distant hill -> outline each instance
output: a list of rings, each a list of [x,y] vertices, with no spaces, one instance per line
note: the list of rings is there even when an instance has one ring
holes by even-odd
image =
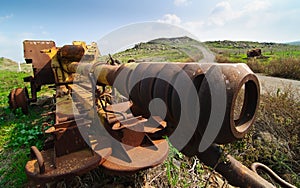
[[[222,41],[206,41],[205,44],[210,47],[217,48],[221,48],[240,49],[244,49],[261,48],[272,48],[287,47],[288,45],[289,44],[270,42],[262,42],[244,41],[236,41],[224,40]]]
[[[12,71],[16,72],[20,70],[19,69],[18,63],[10,59],[4,57],[0,57],[0,70]],[[21,64],[21,71],[30,72],[31,72],[31,68],[32,69],[30,64],[23,64],[25,63]]]
[[[296,41],[292,42],[290,42],[287,44],[294,45],[300,45],[300,41]]]
[[[196,40],[192,39],[188,37],[179,37],[175,38],[160,38],[145,42],[137,43],[134,47],[115,54],[113,54],[113,58],[117,59],[124,63],[131,59],[133,59],[139,62],[149,61],[150,62],[156,61],[161,62],[165,61],[170,62],[199,62],[203,58],[203,54],[199,47],[204,46],[206,47],[216,54],[227,54],[231,53],[235,55],[228,58],[236,58],[236,62],[245,62],[247,57],[246,52],[251,49],[258,48],[262,49],[264,55],[273,56],[271,57],[282,55],[289,53],[288,55],[294,54],[298,54],[298,51],[300,51],[300,44],[296,47],[297,42],[293,43],[258,42],[252,41],[230,41],[232,40],[207,41],[202,43]],[[108,59],[104,55],[101,60]]]
[[[160,38],[149,41],[148,44],[155,44],[159,43],[160,44],[164,44],[174,46],[178,46],[179,44],[179,46],[183,44],[194,44],[196,45],[201,43],[198,41],[193,39],[186,36],[185,37],[169,38]]]
[[[6,67],[15,66],[17,65],[17,62],[14,61],[3,57],[0,57],[0,67],[1,69]]]
[[[134,47],[118,53],[114,54],[113,57],[119,60],[124,63],[131,59],[133,59],[139,62],[146,62],[144,61],[153,62],[193,62],[201,60],[203,58],[203,54],[199,50],[198,46],[203,45],[199,41],[192,39],[188,37],[179,37],[175,38],[161,38],[155,39],[145,43],[144,42],[136,44]]]

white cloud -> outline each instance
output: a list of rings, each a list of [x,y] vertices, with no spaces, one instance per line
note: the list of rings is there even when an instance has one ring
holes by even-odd
[[[186,5],[190,2],[187,0],[174,0],[174,4],[177,6]]]
[[[252,1],[248,3],[244,6],[244,10],[246,13],[249,12],[259,11],[268,9],[271,5],[270,1],[268,0],[256,0]]]
[[[187,21],[189,22],[184,22],[182,25],[186,28],[197,28],[201,27],[205,25],[205,22],[203,21]]]
[[[193,37],[192,35],[181,27],[173,25],[163,23],[155,22],[142,22],[128,25],[120,28],[111,32],[100,39],[97,43],[101,45],[98,46],[102,54],[108,54],[108,53],[112,54],[118,52],[134,45],[140,42],[144,42],[155,39],[164,37],[167,38],[185,36]]]
[[[0,18],[0,23],[13,17],[13,14],[8,15],[2,16]]]
[[[225,24],[227,22],[236,18],[240,17],[241,15],[241,13],[237,11],[234,11],[231,5],[228,1],[223,1],[219,3],[218,3],[211,12],[211,14],[208,21],[209,21],[208,25],[213,24],[221,26]]]
[[[263,15],[265,15],[265,11],[269,9],[271,6],[271,4],[269,0],[249,0],[244,2],[246,3],[243,4],[235,2],[234,0],[226,0],[216,4],[214,8],[212,10],[210,15],[208,19],[208,25],[213,25],[222,26],[226,24],[235,20],[242,19],[244,19],[246,23],[247,22],[252,22],[254,19],[256,23],[257,22],[256,18],[261,17],[262,20],[263,18],[262,14]],[[233,7],[233,5],[237,5],[235,4],[241,5],[239,6]]]
[[[277,24],[288,17],[296,19],[296,16],[288,16],[277,10],[275,5],[271,4],[269,0],[245,0],[241,1],[235,0],[220,0],[219,2],[214,4],[208,12],[205,17],[196,17],[192,20],[185,20],[179,17],[175,14],[167,14],[159,20],[161,22],[175,24],[187,30],[198,37],[201,41],[210,40],[248,40],[271,41],[277,41],[277,38],[274,38],[275,34],[279,32],[275,29]],[[281,27],[280,30],[284,30]]]
[[[173,14],[167,14],[163,16],[163,18],[158,20],[158,22],[170,24],[175,25],[179,25],[181,24],[181,20],[177,15]]]
[[[182,27],[186,29],[193,34],[197,34],[199,31],[200,30],[204,28],[205,26],[205,22],[203,21],[189,21],[187,22],[183,22],[181,25]]]

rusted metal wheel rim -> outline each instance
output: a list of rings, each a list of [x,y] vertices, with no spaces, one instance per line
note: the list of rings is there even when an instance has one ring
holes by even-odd
[[[259,84],[258,80],[256,76],[252,74],[249,74],[241,81],[238,87],[237,91],[234,95],[233,100],[234,101],[232,106],[231,107],[230,122],[231,126],[231,130],[234,136],[238,138],[243,138],[245,135],[249,130],[254,121],[256,112],[259,104]],[[234,117],[234,108],[236,104],[237,100],[237,96],[239,91],[243,87],[245,87],[244,101],[243,102],[241,111],[238,119],[234,121],[233,115]]]
[[[16,89],[12,89],[9,95],[8,94],[9,104],[10,108],[13,110],[17,109],[17,105],[15,99],[15,95]]]
[[[13,109],[15,110],[16,108],[21,107],[22,111],[24,114],[28,114],[28,92],[26,87],[24,88],[16,88],[13,96],[11,96],[11,100],[14,101],[11,103],[14,103]]]

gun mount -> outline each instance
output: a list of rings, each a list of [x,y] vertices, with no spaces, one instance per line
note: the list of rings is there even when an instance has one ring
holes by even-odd
[[[116,174],[129,174],[158,165],[164,161],[168,154],[168,144],[164,136],[171,137],[175,135],[172,144],[187,156],[197,156],[206,164],[213,167],[217,166],[217,170],[234,185],[245,187],[273,187],[271,184],[230,156],[227,156],[226,162],[220,162],[221,152],[217,149],[215,144],[226,144],[243,138],[253,124],[259,101],[259,82],[255,75],[245,64],[183,63],[137,63],[133,62],[119,65],[112,63],[98,62],[97,58],[100,54],[95,43],[87,45],[83,42],[75,42],[71,45],[56,47],[54,41],[24,41],[24,50],[26,62],[32,63],[34,75],[23,80],[31,83],[31,99],[26,88],[14,89],[9,96],[11,108],[21,107],[24,113],[28,112],[27,105],[37,100],[37,92],[43,84],[54,84],[56,92],[55,99],[56,108],[54,113],[55,123],[44,132],[51,136],[45,142],[44,151],[39,151],[35,146],[31,147],[32,159],[26,165],[25,169],[28,177],[38,183],[44,183],[75,175],[79,175],[99,166],[103,166],[108,172]],[[240,110],[236,116],[235,108],[238,104],[237,100],[240,90],[244,90],[244,97]],[[202,139],[207,146],[201,151]],[[220,120],[214,122],[215,117]]]

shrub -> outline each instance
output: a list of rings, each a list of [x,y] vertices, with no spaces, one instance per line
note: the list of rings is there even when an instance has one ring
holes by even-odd
[[[280,58],[272,60],[271,61],[269,65],[267,67],[267,73],[272,76],[287,78],[295,79],[300,80],[300,60],[299,58],[295,58],[291,57],[293,58]]]
[[[215,60],[216,62],[221,63],[231,63],[230,60],[230,58],[226,56],[222,55],[216,55]]]
[[[258,73],[264,73],[266,72],[266,68],[265,64],[254,58],[250,58],[247,62],[247,64],[251,69],[253,72]]]

